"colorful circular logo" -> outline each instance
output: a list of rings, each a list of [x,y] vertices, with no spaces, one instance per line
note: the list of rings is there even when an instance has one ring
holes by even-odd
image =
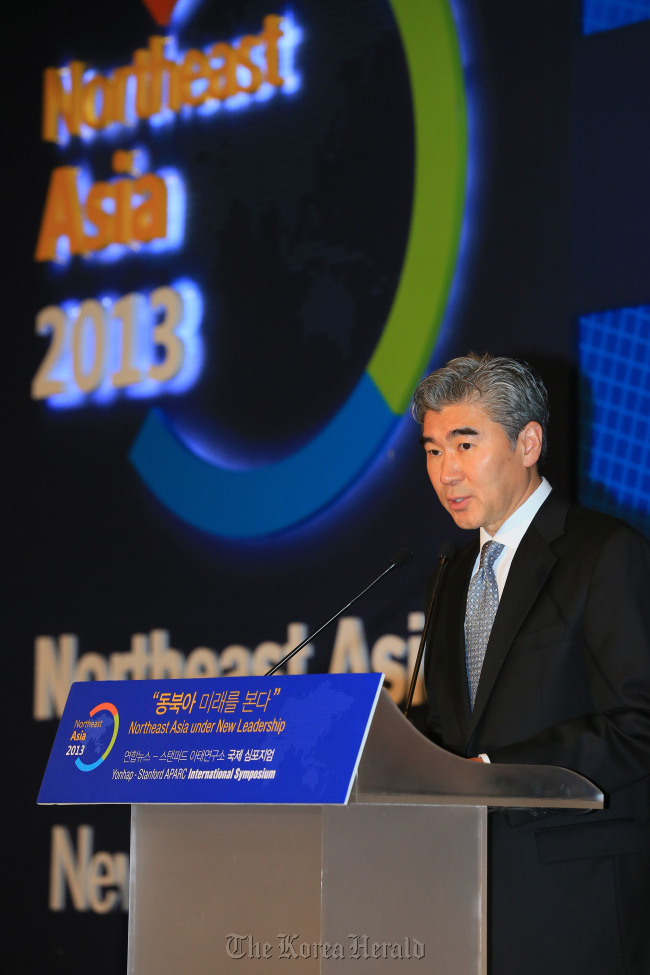
[[[243,470],[225,467],[197,455],[158,409],[150,411],[130,452],[130,460],[153,494],[182,520],[213,535],[234,538],[260,537],[291,528],[322,510],[362,475],[384,446],[406,410],[414,388],[431,357],[444,312],[457,253],[465,191],[467,132],[464,88],[458,40],[448,0],[431,0],[426,4],[415,4],[410,0],[390,0],[401,36],[409,73],[415,132],[414,191],[409,235],[399,284],[383,332],[364,372],[350,396],[328,424],[302,448],[275,463]]]
[[[103,752],[98,760],[91,764],[87,764],[79,758],[76,759],[75,764],[81,771],[86,772],[92,771],[100,765],[106,758],[110,752],[115,742],[117,736],[119,725],[119,717],[117,709],[112,703],[105,702],[98,705],[88,713],[91,718],[103,711],[109,712],[112,716],[113,722],[113,729],[111,738],[107,748]],[[91,731],[88,738],[97,742],[101,741],[104,730],[103,725],[94,736]]]

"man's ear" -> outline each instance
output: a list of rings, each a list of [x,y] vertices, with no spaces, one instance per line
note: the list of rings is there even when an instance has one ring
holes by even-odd
[[[543,434],[541,426],[537,421],[530,421],[519,434],[519,439],[523,449],[523,454],[524,466],[529,467],[535,466],[538,462],[541,454],[543,438]]]

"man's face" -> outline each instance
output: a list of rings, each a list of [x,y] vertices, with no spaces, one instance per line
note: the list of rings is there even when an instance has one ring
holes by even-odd
[[[424,418],[422,440],[426,453],[428,475],[441,503],[450,513],[458,526],[465,529],[483,528],[493,536],[511,514],[531,495],[541,481],[536,466],[541,447],[541,429],[537,423],[529,423],[519,436],[514,449],[500,425],[490,419],[476,401],[449,405],[438,412],[428,411]]]

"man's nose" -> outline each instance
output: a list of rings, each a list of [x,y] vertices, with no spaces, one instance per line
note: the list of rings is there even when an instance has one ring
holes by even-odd
[[[445,454],[442,458],[440,470],[440,479],[443,484],[448,484],[453,483],[459,479],[460,473],[455,457],[453,455]]]

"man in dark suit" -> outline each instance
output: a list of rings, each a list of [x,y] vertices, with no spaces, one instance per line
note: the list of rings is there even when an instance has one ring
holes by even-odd
[[[458,526],[480,532],[452,561],[436,598],[436,612],[425,660],[430,735],[437,743],[459,755],[485,762],[560,765],[585,775],[606,794],[605,809],[585,814],[546,813],[542,810],[499,812],[490,815],[490,884],[489,971],[497,975],[650,975],[650,543],[626,524],[573,506],[557,497],[538,469],[546,451],[548,410],[545,386],[528,366],[511,359],[470,356],[453,360],[418,384],[412,413],[421,424],[429,477],[440,500]]]

